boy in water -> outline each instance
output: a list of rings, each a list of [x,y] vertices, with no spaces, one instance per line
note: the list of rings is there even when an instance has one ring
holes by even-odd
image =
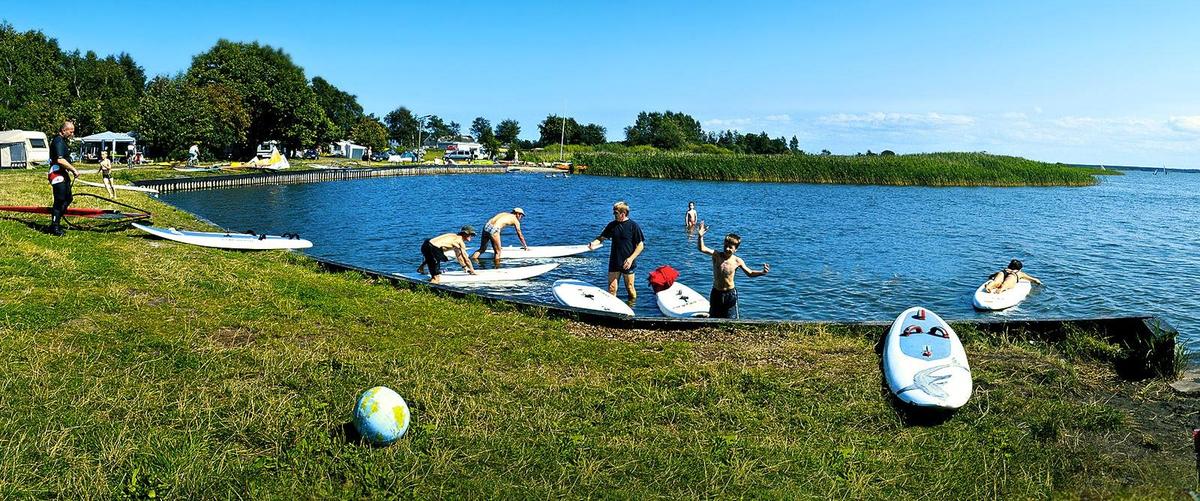
[[[695,201],[689,201],[688,205],[688,209],[685,214],[685,228],[689,231],[691,231],[695,225],[697,221],[697,212],[695,208]]]
[[[708,229],[704,222],[700,222],[697,231],[698,250],[712,257],[713,275],[713,284],[710,296],[710,318],[738,318],[737,297],[734,281],[735,272],[740,269],[749,277],[755,277],[765,275],[769,272],[769,264],[764,264],[762,270],[751,270],[740,257],[734,255],[740,244],[741,239],[738,235],[730,233],[725,237],[722,251],[716,251],[704,245],[704,236]]]
[[[475,271],[467,257],[467,250],[465,245],[475,234],[474,228],[467,224],[457,233],[447,233],[426,240],[422,243],[421,252],[424,259],[416,271],[423,274],[427,265],[431,276],[430,282],[435,284],[440,283],[441,268],[439,263],[448,261],[445,251],[454,250],[457,262],[471,275],[476,275]]]

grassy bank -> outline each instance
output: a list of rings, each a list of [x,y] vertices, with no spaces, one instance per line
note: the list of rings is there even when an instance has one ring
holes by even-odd
[[[0,498],[56,496],[278,497],[547,497],[919,497],[958,499],[1069,496],[1171,498],[1193,485],[1195,472],[1185,432],[1200,402],[1173,395],[1163,380],[1125,381],[1113,369],[1126,348],[1077,331],[1058,343],[1031,339],[1019,331],[991,335],[961,326],[977,385],[972,401],[945,423],[914,426],[887,401],[874,348],[881,327],[818,326],[711,329],[678,333],[610,330],[379,284],[356,275],[323,273],[299,254],[220,252],[150,239],[135,232],[72,231],[62,239],[37,232],[45,220],[21,217],[0,224]],[[390,448],[371,448],[349,440],[345,431],[357,392],[380,384],[394,388],[410,402],[415,418],[408,436]],[[40,174],[0,172],[0,204],[49,204],[49,193]],[[199,229],[205,225],[143,195],[125,197],[154,211],[156,224]]]
[[[914,186],[1086,186],[1098,183],[1094,176],[1099,171],[1029,160],[1023,158],[976,153],[941,153],[877,156],[763,155],[724,155],[660,153],[643,154],[579,153],[574,155],[575,163],[590,166],[586,173],[595,175],[650,178],[819,183],[828,184],[858,184]]]

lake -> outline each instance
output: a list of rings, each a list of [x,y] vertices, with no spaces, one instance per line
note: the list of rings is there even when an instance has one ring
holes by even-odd
[[[705,242],[716,249],[729,231],[743,236],[739,254],[755,269],[770,262],[770,275],[752,279],[738,273],[741,318],[848,321],[889,320],[909,306],[922,305],[949,319],[1006,318],[1071,318],[1145,314],[1161,316],[1176,326],[1192,354],[1200,351],[1200,183],[1200,174],[1131,172],[1123,176],[1104,176],[1099,186],[1079,188],[938,188],[682,181],[531,174],[413,176],[163,194],[162,199],[232,231],[295,232],[315,243],[309,254],[386,272],[413,272],[421,260],[419,246],[424,239],[470,224],[479,229],[494,214],[520,206],[527,212],[522,228],[530,245],[584,244],[596,237],[611,218],[611,203],[624,199],[646,235],[646,249],[637,264],[637,315],[660,315],[645,277],[659,264],[679,269],[681,281],[706,295],[711,286],[711,265],[682,225],[688,200],[695,200],[700,218],[712,228]],[[971,307],[971,294],[989,274],[1004,267],[1012,257],[1022,260],[1028,273],[1045,281],[1018,307],[999,313],[979,313]],[[559,259],[561,267],[529,283],[487,288],[490,292],[555,303],[549,285],[558,278],[574,278],[603,286],[609,249],[605,248],[579,257]],[[502,235],[506,246],[520,243],[510,228]]]

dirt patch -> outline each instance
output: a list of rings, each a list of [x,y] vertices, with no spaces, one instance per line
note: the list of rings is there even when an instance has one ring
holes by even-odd
[[[209,338],[212,343],[223,348],[239,348],[247,346],[253,343],[259,337],[258,334],[249,329],[242,327],[233,328],[225,327],[214,332]]]

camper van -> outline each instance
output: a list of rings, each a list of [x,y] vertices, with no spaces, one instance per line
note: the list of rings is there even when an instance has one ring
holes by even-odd
[[[45,133],[33,131],[13,130],[0,132],[0,143],[5,144],[24,143],[24,155],[29,167],[35,164],[45,164],[49,162],[49,142]]]
[[[478,143],[458,142],[448,144],[444,156],[444,158],[454,160],[471,160],[488,158],[484,151],[482,145]]]

